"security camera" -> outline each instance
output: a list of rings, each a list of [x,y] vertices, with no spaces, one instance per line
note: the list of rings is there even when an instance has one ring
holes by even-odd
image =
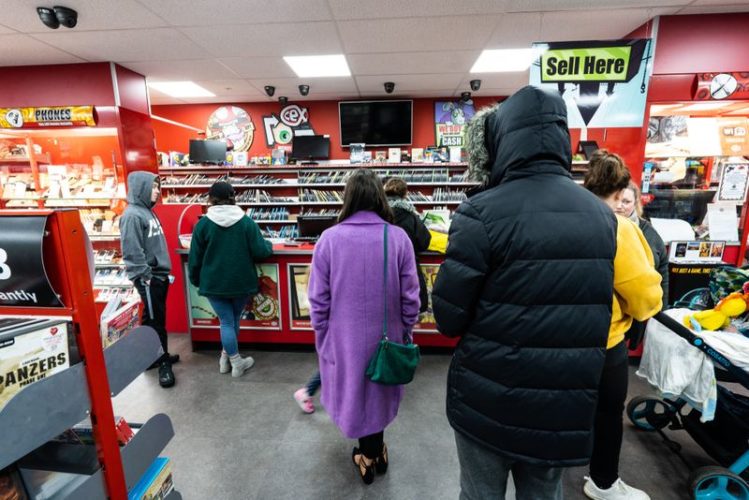
[[[461,93],[461,101],[465,103],[466,103],[471,100],[471,92],[467,92],[467,91]]]
[[[286,106],[288,102],[288,97],[284,96],[280,96],[278,99],[279,102],[281,106]]]
[[[78,17],[78,13],[74,10],[66,7],[60,6],[54,6],[53,9],[56,17],[60,24],[68,28],[73,28],[77,25]]]
[[[275,87],[273,86],[267,85],[269,86],[265,86],[264,89],[266,93],[269,97],[273,97],[275,92]]]
[[[389,94],[393,93],[395,87],[395,83],[393,82],[385,82],[384,85],[385,92]]]
[[[479,91],[481,86],[481,80],[479,79],[475,79],[470,81],[470,86],[472,91]]]
[[[300,85],[298,86],[299,92],[302,96],[306,96],[308,95],[310,90],[310,86],[308,85]]]
[[[40,19],[44,25],[51,29],[55,29],[59,28],[60,23],[55,14],[53,10],[45,7],[37,7],[37,13]]]

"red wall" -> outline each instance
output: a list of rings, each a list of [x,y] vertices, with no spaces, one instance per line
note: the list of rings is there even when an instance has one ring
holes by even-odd
[[[310,123],[317,134],[330,134],[331,146],[331,159],[349,159],[349,151],[340,146],[338,107],[338,101],[306,101],[297,104],[308,109]],[[152,106],[152,114],[203,130],[205,129],[210,114],[219,107],[233,103],[217,104],[168,105]],[[451,100],[449,99],[414,99],[413,122],[413,147],[424,147],[435,144],[434,111],[434,101]],[[204,137],[195,132],[154,119],[153,126],[156,138],[157,151],[172,151],[187,152],[189,147],[189,139]],[[270,150],[266,145],[262,118],[273,113],[279,113],[281,106],[277,103],[234,103],[249,113],[255,126],[255,135],[248,155],[255,156],[268,154]],[[474,104],[477,109],[494,103],[503,97],[475,97]],[[373,150],[383,150],[388,148],[379,147]]]
[[[89,63],[83,64],[10,67],[0,67],[0,107],[26,107],[83,105],[106,106],[115,106],[115,99],[109,63]]]

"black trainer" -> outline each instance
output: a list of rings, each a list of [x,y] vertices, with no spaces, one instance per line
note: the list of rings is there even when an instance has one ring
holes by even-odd
[[[180,360],[180,355],[178,354],[172,354],[170,355],[169,356],[169,360],[171,364],[175,364],[179,362]],[[147,370],[150,370],[158,368],[161,364],[161,360],[157,360],[148,367]]]
[[[171,363],[168,361],[160,363],[162,364],[159,367],[159,382],[160,386],[164,388],[168,388],[174,386],[176,381],[172,368]]]

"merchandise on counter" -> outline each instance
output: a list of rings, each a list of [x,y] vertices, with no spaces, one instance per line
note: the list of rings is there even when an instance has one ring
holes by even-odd
[[[364,163],[364,155],[365,143],[351,143],[350,146],[350,163],[355,164]]]
[[[111,210],[99,209],[81,209],[79,212],[81,220],[89,236],[114,236],[119,237],[119,222],[120,216]]]
[[[140,324],[140,302],[136,301],[123,302],[122,297],[118,295],[112,297],[108,302],[101,316],[100,325],[100,330],[102,342],[104,348],[108,347],[127,334],[134,328]]]
[[[387,162],[390,163],[400,163],[401,161],[401,150],[398,146],[393,148],[389,148],[388,151],[388,157]]]
[[[168,458],[158,457],[151,465],[137,484],[131,490],[128,495],[128,500],[164,500],[174,488],[171,470],[171,463]]]

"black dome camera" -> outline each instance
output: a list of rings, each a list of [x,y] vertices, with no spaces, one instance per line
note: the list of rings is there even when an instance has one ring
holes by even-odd
[[[55,29],[59,28],[60,23],[55,14],[53,10],[45,7],[37,7],[37,13],[40,19],[44,25],[51,29]]]
[[[269,97],[273,97],[275,92],[275,87],[273,86],[267,85],[269,86],[265,86],[264,89],[266,93]]]
[[[478,91],[480,88],[482,83],[480,79],[475,79],[470,81],[470,87],[472,91]]]
[[[299,88],[299,91],[302,96],[306,96],[308,95],[310,90],[310,86],[308,85],[299,85],[298,90]]]
[[[60,6],[54,6],[53,9],[56,17],[60,24],[68,28],[73,28],[77,25],[78,17],[78,13],[74,10],[66,7]]]
[[[288,102],[288,97],[284,96],[280,96],[278,99],[279,102],[281,106],[286,106]]]
[[[467,92],[467,91],[461,93],[461,101],[465,103],[466,103],[471,100],[471,92]]]
[[[385,92],[389,94],[393,93],[395,87],[395,83],[393,82],[385,82],[384,85]]]

